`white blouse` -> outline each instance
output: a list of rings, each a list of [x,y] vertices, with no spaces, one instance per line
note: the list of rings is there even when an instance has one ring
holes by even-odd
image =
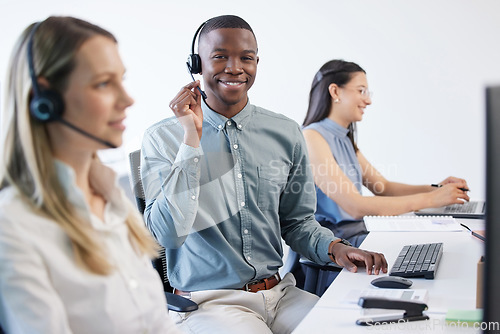
[[[109,253],[109,259],[116,269],[108,276],[96,275],[76,265],[69,239],[60,227],[53,221],[34,212],[13,187],[9,187],[0,192],[0,322],[7,333],[90,333],[94,334],[129,333],[180,333],[167,311],[165,298],[160,279],[147,257],[138,255],[131,245],[125,219],[131,206],[124,194],[116,185],[116,176],[112,170],[96,162],[91,169],[91,184],[96,191],[103,195],[107,202],[103,221],[91,214],[81,191],[76,187],[73,169],[56,160],[59,177],[69,199],[75,206],[80,214],[89,219],[93,228],[100,233]]]

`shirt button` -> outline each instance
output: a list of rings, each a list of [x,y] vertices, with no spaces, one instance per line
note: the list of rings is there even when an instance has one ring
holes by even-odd
[[[244,230],[244,234],[248,234],[249,231],[246,229]]]
[[[194,200],[196,199],[196,196],[192,195],[194,196],[191,196],[191,199]]]
[[[231,121],[227,121],[227,125],[230,126],[231,125]]]
[[[237,176],[238,178],[242,178],[242,174],[240,173],[238,173]]]
[[[198,158],[194,158],[194,162],[196,163],[200,160]]]
[[[135,289],[138,287],[138,282],[134,279],[130,279],[129,284],[130,288]]]
[[[218,129],[222,129],[222,125],[218,125]]]
[[[243,127],[241,126],[243,125],[239,124],[236,126],[240,129]]]
[[[241,202],[241,206],[244,207],[245,206],[245,202]]]
[[[238,149],[238,145],[236,144],[234,145],[233,146],[234,149]]]
[[[247,256],[247,260],[251,261],[250,260],[252,259],[251,256]]]

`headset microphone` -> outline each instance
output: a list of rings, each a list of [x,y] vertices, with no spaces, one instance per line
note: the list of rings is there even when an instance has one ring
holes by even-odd
[[[204,100],[205,99],[206,101],[207,97],[207,96],[205,92],[198,86],[197,89],[198,89],[200,93]],[[195,80],[192,72],[190,70],[189,73],[194,83]],[[188,68],[189,70],[189,66],[188,64]]]
[[[79,128],[63,119],[64,118],[60,118],[56,120],[63,124],[85,136],[98,142],[110,148],[117,148],[117,146],[108,141],[104,140],[93,135],[87,132],[80,128]]]
[[[64,111],[64,101],[61,95],[56,91],[48,89],[41,89],[37,82],[37,78],[35,73],[33,55],[33,46],[34,34],[42,22],[37,22],[31,30],[27,47],[28,67],[33,89],[33,96],[29,106],[31,116],[36,120],[43,123],[57,121],[85,136],[111,148],[117,148],[117,146],[109,142],[99,138],[79,128],[63,119],[62,115]]]
[[[201,24],[199,28],[197,29],[193,38],[191,50],[191,54],[190,54],[186,63],[188,70],[188,71],[190,75],[194,82],[195,80],[193,74],[198,74],[202,72],[202,68],[201,59],[199,55],[194,52],[196,39],[198,35],[198,34],[208,21],[205,21],[205,22]],[[197,88],[201,94],[204,99],[207,99],[207,96],[205,92],[198,86]]]

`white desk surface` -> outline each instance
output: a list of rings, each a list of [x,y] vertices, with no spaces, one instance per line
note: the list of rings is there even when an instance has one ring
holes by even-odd
[[[353,273],[343,270],[324,294],[320,300],[299,325],[293,333],[359,333],[383,331],[396,333],[409,331],[418,333],[427,332],[450,333],[456,332],[465,333],[481,332],[472,328],[461,328],[457,329],[455,324],[446,325],[444,319],[448,309],[476,309],[476,286],[477,264],[480,258],[484,253],[484,243],[465,232],[371,232],[359,248],[383,253],[387,259],[390,269],[400,251],[404,245],[422,243],[443,242],[443,253],[435,279],[429,280],[422,278],[410,278],[414,282],[410,289],[424,289],[428,290],[427,304],[429,308],[426,312],[431,320],[379,326],[359,326],[355,324],[356,320],[363,317],[362,309],[357,305],[345,303],[345,296],[353,289],[377,289],[370,284],[371,280],[381,276],[367,275],[364,268],[359,268],[359,273]],[[485,221],[479,220],[464,220],[459,220],[473,229],[482,229]]]

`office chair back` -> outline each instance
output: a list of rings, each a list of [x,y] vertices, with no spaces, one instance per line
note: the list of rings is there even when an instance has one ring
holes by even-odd
[[[163,288],[166,295],[169,309],[178,312],[190,312],[195,310],[199,307],[197,304],[183,297],[173,294],[173,288],[170,284],[168,279],[167,270],[165,248],[161,247],[158,258],[152,261],[154,267],[160,276],[163,284]],[[145,195],[141,177],[140,168],[141,153],[139,149],[129,154],[129,159],[131,171],[131,175],[132,187],[139,212],[143,215],[146,206],[145,199]]]
[[[136,201],[137,206],[140,213],[144,215],[145,205],[145,195],[141,177],[140,168],[140,150],[136,150],[129,154],[129,158],[131,170],[131,175],[132,187]],[[165,248],[161,247],[158,258],[153,261],[153,265],[158,272],[162,280],[164,291],[173,292],[173,289],[170,284],[168,280],[166,262]]]
[[[144,190],[140,173],[140,150],[136,150],[129,154],[129,159],[131,170],[131,175],[132,187],[138,209],[142,215],[145,210],[145,197]]]

